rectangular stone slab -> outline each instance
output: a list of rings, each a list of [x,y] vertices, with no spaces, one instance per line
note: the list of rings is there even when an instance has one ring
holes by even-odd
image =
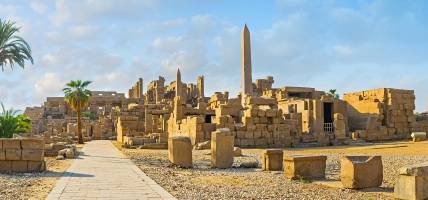
[[[1,139],[3,144],[3,149],[21,149],[21,141],[18,139]]]
[[[22,157],[21,155],[22,160],[33,161],[42,161],[44,158],[44,150],[34,149],[23,149],[22,152]]]
[[[288,156],[284,157],[284,165],[283,163],[284,169],[285,177],[291,179],[297,179],[301,178],[308,179],[314,179],[325,178],[325,174],[326,162],[327,156],[308,156],[294,155],[292,156]]]
[[[21,139],[21,145],[22,149],[44,149],[44,140],[40,139],[30,138],[24,138],[26,139]]]

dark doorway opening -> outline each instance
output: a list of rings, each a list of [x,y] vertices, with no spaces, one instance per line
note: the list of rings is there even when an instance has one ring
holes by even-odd
[[[323,102],[324,118],[324,123],[333,123],[333,103],[331,103],[325,102],[324,104]]]
[[[205,123],[212,123],[212,115],[205,115]]]

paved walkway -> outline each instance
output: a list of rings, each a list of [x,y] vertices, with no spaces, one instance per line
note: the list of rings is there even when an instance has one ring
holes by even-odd
[[[95,141],[87,142],[83,149],[81,154],[71,165],[63,177],[61,177],[54,188],[46,199],[125,199],[176,199],[146,175],[133,163],[123,155],[120,151],[116,149],[110,141],[97,140]]]

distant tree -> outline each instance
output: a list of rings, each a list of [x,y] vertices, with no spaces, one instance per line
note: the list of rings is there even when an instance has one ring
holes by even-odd
[[[81,115],[83,116],[81,117],[87,118],[93,120],[95,119],[95,117],[93,113],[88,111],[84,112],[83,111]]]
[[[30,61],[33,65],[33,59],[31,55],[31,49],[27,42],[21,37],[15,34],[19,32],[20,28],[16,26],[15,22],[7,21],[2,21],[0,18],[0,66],[3,72],[8,64],[12,70],[16,64],[20,67],[24,69],[25,61]]]
[[[18,114],[19,110],[14,110],[13,108],[9,109],[6,109],[4,105],[1,102],[0,123],[0,138],[9,138],[13,137],[13,134],[20,133],[27,133],[31,131],[31,119],[30,119],[25,115]]]
[[[91,94],[90,90],[86,89],[87,87],[91,82],[92,81],[87,81],[75,80],[77,81],[72,81],[66,84],[67,87],[63,89],[63,91],[65,95],[65,101],[77,114],[77,124],[78,142],[79,144],[83,144],[83,138],[81,128],[81,114],[82,112],[89,102],[89,97],[90,99]]]
[[[333,96],[334,98],[339,99],[339,94],[336,94],[336,91],[338,90],[334,89],[330,89],[328,93],[329,94]]]

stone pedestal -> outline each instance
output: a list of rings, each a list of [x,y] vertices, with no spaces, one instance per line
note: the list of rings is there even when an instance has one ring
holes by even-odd
[[[291,156],[284,156],[284,165],[285,177],[291,179],[301,179],[299,178],[308,179],[318,179],[325,178],[325,174],[326,162],[327,156],[310,156],[295,155]]]
[[[383,176],[383,168],[381,156],[346,156],[341,159],[341,180],[343,187],[353,189],[358,189],[374,187],[378,187],[382,184]]]
[[[191,142],[189,137],[180,136],[176,136],[174,137],[170,137],[168,140],[168,155],[170,162],[181,167],[187,168],[191,168],[192,166],[192,147]]]
[[[421,163],[423,164],[418,164],[404,167],[399,169],[399,176],[397,180],[396,184],[394,188],[394,196],[396,199],[417,200],[421,200],[428,199],[428,163]]]
[[[229,129],[223,128],[224,129],[219,129],[213,132],[212,131],[211,140],[211,161],[212,167],[219,168],[228,168],[232,167],[233,163],[234,153],[234,136],[230,133]]]
[[[265,171],[281,171],[283,167],[283,150],[279,149],[267,149],[262,152],[261,161],[262,159],[262,170]]]

